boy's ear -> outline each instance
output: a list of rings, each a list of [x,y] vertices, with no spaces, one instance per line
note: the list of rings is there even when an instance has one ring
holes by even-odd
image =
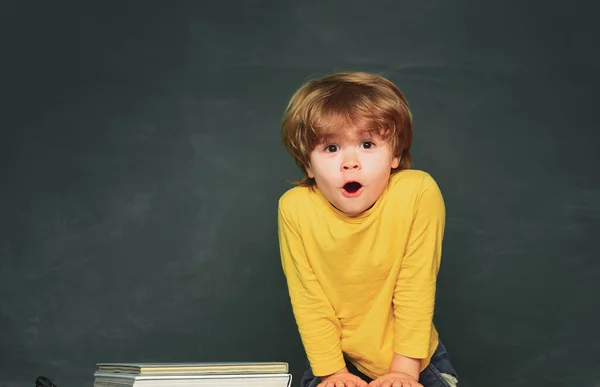
[[[398,167],[400,163],[401,157],[395,157],[392,159],[391,168],[394,169]]]
[[[309,166],[306,166],[305,169],[308,177],[312,179],[314,179],[314,174],[312,170]]]

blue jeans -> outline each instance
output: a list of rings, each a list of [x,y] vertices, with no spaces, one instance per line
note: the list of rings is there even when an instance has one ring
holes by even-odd
[[[431,359],[430,363],[420,374],[419,383],[426,387],[453,387],[457,383],[452,383],[452,379],[457,382],[459,376],[451,364],[449,354],[440,340],[438,346]],[[319,377],[313,375],[310,363],[307,367],[300,381],[300,387],[316,387],[321,381]],[[358,376],[368,383],[373,380],[363,374],[354,367],[351,363],[347,362],[347,369],[353,374]]]

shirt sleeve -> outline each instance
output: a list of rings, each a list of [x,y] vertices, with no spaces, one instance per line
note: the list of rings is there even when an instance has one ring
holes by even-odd
[[[286,277],[292,308],[302,341],[314,375],[319,376],[329,375],[341,369],[346,365],[342,354],[340,340],[341,326],[335,314],[332,306],[321,287],[309,262],[298,230],[285,214],[280,205],[278,215],[278,231],[281,257],[283,270]]]
[[[422,188],[417,196],[414,217],[408,240],[407,247],[396,283],[393,299],[395,322],[394,352],[409,357],[422,359],[428,356],[429,347],[432,330],[437,276],[439,271],[445,222],[445,205],[437,183],[428,175],[424,180]]]

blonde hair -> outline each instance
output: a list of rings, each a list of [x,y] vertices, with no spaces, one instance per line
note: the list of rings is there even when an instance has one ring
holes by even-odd
[[[295,183],[302,186],[312,187],[316,182],[307,176],[306,167],[310,166],[310,154],[318,144],[322,144],[327,138],[343,125],[359,127],[364,131],[377,131],[391,146],[394,156],[400,158],[400,165],[391,171],[392,174],[411,167],[412,163],[410,151],[412,140],[412,117],[406,98],[394,84],[383,76],[361,72],[340,72],[307,82],[296,91],[289,102],[282,119],[281,128],[282,142],[304,174],[304,179]]]

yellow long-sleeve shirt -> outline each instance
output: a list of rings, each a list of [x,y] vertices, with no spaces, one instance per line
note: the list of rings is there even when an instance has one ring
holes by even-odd
[[[280,247],[283,270],[287,280],[292,307],[302,341],[314,374],[318,376],[327,375],[337,371],[345,366],[344,354],[361,372],[374,379],[388,372],[394,353],[421,359],[421,370],[427,366],[438,343],[438,334],[432,322],[437,278],[440,263],[445,222],[445,208],[442,196],[437,184],[428,173],[416,170],[404,170],[392,176],[389,185],[375,205],[358,217],[349,217],[331,205],[317,188],[294,187],[281,196],[278,211]]]

